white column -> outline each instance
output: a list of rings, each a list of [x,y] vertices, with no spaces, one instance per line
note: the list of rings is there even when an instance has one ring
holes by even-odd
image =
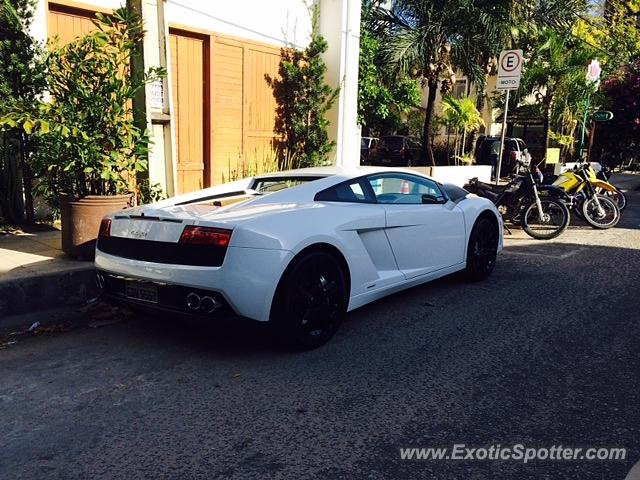
[[[46,44],[48,36],[47,27],[47,0],[38,0],[35,5],[34,16],[30,29],[31,36],[38,41]]]
[[[319,33],[328,41],[328,49],[324,56],[324,60],[328,68],[326,78],[327,83],[333,87],[340,86],[340,93],[333,107],[327,114],[328,119],[331,123],[329,127],[329,137],[336,142],[336,149],[332,159],[335,164],[347,166],[359,166],[360,138],[360,129],[357,123],[358,76],[360,22],[361,4],[360,0],[319,0]]]
[[[149,179],[152,184],[160,184],[164,193],[169,196],[176,195],[175,175],[175,159],[170,120],[170,96],[169,78],[160,81],[147,85],[145,90],[147,115],[147,125],[153,142],[149,154]],[[141,4],[145,30],[144,45],[144,60],[145,70],[154,67],[163,67],[168,68],[167,43],[168,30],[164,14],[164,0],[143,0]]]

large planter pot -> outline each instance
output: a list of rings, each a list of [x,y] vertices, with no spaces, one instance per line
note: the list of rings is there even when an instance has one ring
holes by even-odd
[[[60,200],[62,232],[62,249],[66,254],[80,259],[91,260],[94,256],[95,244],[102,218],[106,215],[115,211],[121,210],[130,206],[133,194],[102,196],[88,196],[78,199],[63,195]]]

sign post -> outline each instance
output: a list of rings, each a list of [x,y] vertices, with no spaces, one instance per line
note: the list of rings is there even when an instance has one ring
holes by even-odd
[[[496,186],[499,182],[503,154],[506,131],[506,123],[509,103],[510,91],[519,88],[522,69],[523,57],[522,50],[505,50],[500,53],[498,64],[498,74],[496,86],[497,90],[506,90],[506,94],[503,119],[499,154],[495,172],[495,178]]]
[[[601,72],[601,68],[598,59],[594,59],[588,64],[586,75],[587,84],[593,86],[597,91]],[[585,137],[586,125],[589,114],[590,104],[590,96],[588,93],[584,102],[584,113],[581,128],[581,137],[579,153],[579,158],[582,159],[584,154],[585,146]]]
[[[591,129],[588,143],[587,152],[587,159],[591,159],[591,152],[595,137],[596,131],[598,124],[609,121],[613,119],[614,115],[611,111],[600,110],[594,112],[591,116]]]

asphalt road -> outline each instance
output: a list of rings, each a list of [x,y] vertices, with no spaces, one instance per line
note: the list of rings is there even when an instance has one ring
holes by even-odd
[[[0,343],[0,479],[170,478],[277,479],[623,479],[640,456],[640,192],[629,193],[630,204],[618,229],[599,231],[577,224],[556,241],[534,242],[519,231],[508,238],[494,275],[487,281],[473,285],[451,277],[395,295],[351,313],[337,336],[326,347],[310,352],[294,354],[279,351],[263,339],[265,331],[244,325],[219,327],[113,313],[101,319],[121,321],[97,328],[85,327],[19,338],[15,344]],[[626,447],[627,459],[615,461],[542,461],[400,460],[400,447],[510,446],[519,443],[529,447]],[[101,307],[95,307],[85,315],[96,316]],[[628,184],[640,186],[640,175]]]

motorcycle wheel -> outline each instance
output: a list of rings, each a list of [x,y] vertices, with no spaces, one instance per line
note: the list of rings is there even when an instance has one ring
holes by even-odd
[[[620,211],[617,205],[613,200],[606,196],[600,195],[596,195],[602,208],[601,211],[595,201],[595,196],[585,200],[582,205],[582,211],[584,219],[594,228],[601,229],[607,229],[615,226],[620,221]]]
[[[621,212],[626,208],[627,204],[627,200],[626,196],[623,192],[618,189],[614,191],[605,190],[601,188],[597,188],[596,191],[599,194],[604,195],[612,199],[616,203],[618,207]]]
[[[535,201],[526,207],[521,216],[521,225],[524,231],[533,238],[540,239],[551,239],[560,235],[568,227],[570,220],[570,214],[566,205],[559,201],[548,198],[546,199],[541,199],[543,218],[540,217],[537,205]]]

